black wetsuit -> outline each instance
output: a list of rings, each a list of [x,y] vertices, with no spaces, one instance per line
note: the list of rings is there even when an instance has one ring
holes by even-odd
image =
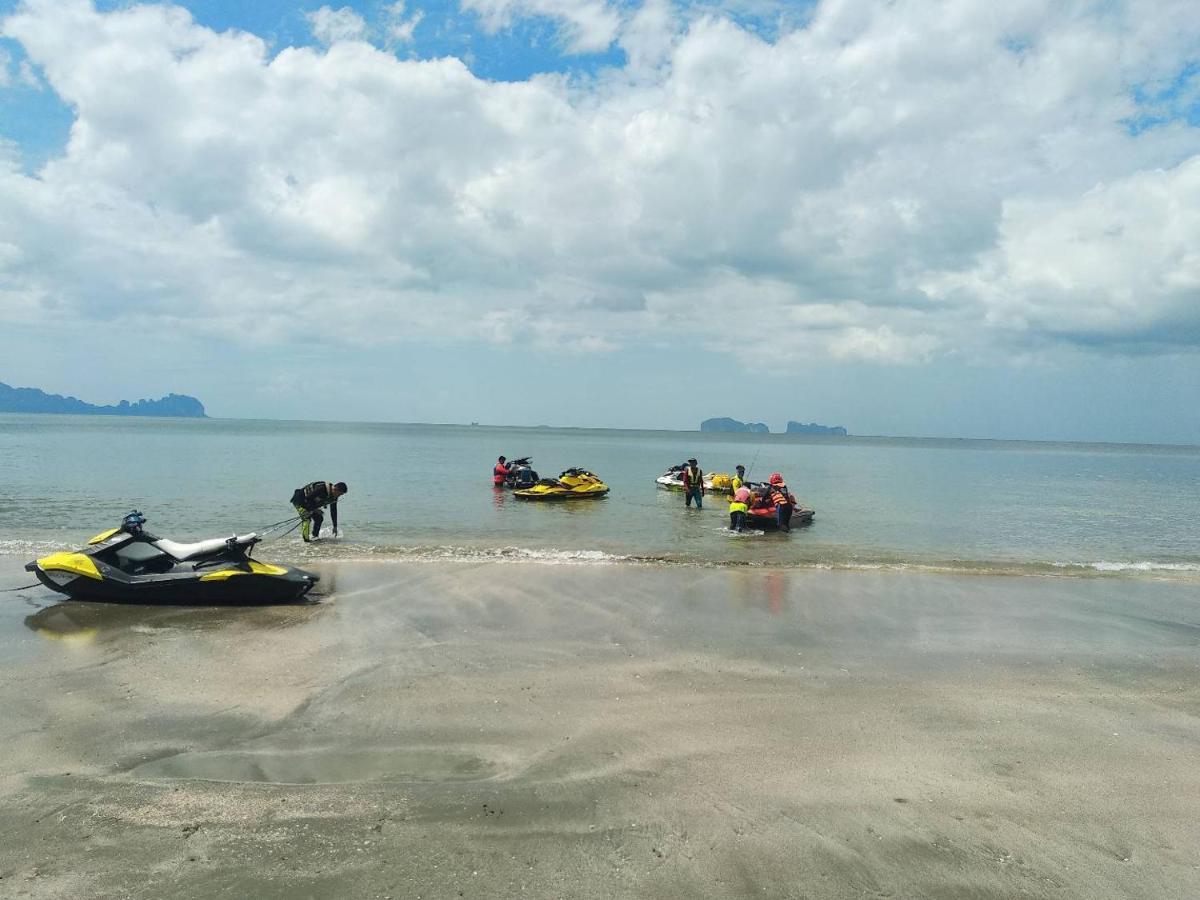
[[[301,534],[305,541],[310,540],[310,528],[312,538],[318,537],[324,518],[321,508],[329,506],[333,528],[336,533],[338,528],[337,501],[333,494],[334,484],[324,481],[316,481],[294,491],[291,502],[303,519]]]

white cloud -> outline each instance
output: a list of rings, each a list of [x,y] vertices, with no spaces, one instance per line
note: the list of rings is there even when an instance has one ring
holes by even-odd
[[[313,12],[306,13],[314,37],[324,44],[329,45],[339,41],[362,40],[366,34],[366,24],[363,18],[349,7],[342,7],[335,10],[328,6],[323,6]]]
[[[322,6],[312,22],[328,49],[286,48],[273,57],[253,34],[208,31],[177,7],[145,4],[99,14],[86,0],[28,0],[2,24],[77,115],[65,155],[31,178],[11,159],[0,166],[0,247],[0,321],[57,306],[85,319],[191,328],[267,341],[303,332],[345,342],[490,341],[589,351],[680,337],[727,347],[731,324],[775,336],[798,354],[907,363],[945,354],[1015,354],[1058,343],[1119,350],[1199,345],[1200,131],[1179,121],[1132,135],[1135,85],[1168,84],[1200,50],[1200,27],[1182,0],[1076,5],[966,0],[951,6],[824,0],[807,26],[768,42],[714,13],[684,20],[665,3],[647,3],[626,22],[601,3],[555,4],[561,18],[582,28],[577,48],[619,39],[630,66],[583,82],[546,74],[521,83],[484,82],[455,59],[401,60],[362,41],[367,28],[358,15]],[[517,14],[545,14],[545,4],[473,1],[493,28]],[[416,14],[397,2],[388,21],[413,22]]]
[[[603,52],[616,39],[620,22],[620,14],[606,0],[460,0],[460,7],[478,14],[485,28],[491,32],[510,27],[516,19],[527,17],[545,17],[559,21],[564,42],[571,53]]]
[[[399,0],[389,6],[385,7],[386,31],[389,42],[393,44],[403,43],[408,44],[413,42],[415,29],[424,20],[424,13],[420,10],[416,10],[410,16],[405,17],[406,7],[405,1]]]
[[[829,342],[828,348],[831,356],[835,358],[891,363],[908,363],[928,360],[939,346],[936,336],[920,334],[908,335],[897,334],[887,324],[873,329],[855,326],[843,330]]]
[[[1170,170],[1141,171],[1097,186],[1070,202],[1026,199],[1005,204],[998,243],[971,269],[931,279],[928,292],[942,297],[958,293],[980,299],[990,325],[1015,332],[1065,336],[1096,344],[1197,344],[1200,335],[1200,155]]]

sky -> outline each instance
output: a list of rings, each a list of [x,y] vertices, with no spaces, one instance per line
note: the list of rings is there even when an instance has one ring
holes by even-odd
[[[1200,443],[1200,20],[1193,0],[955,0],[680,0],[363,0],[351,3],[219,0],[0,0],[0,381],[107,403],[177,392],[198,395],[213,416],[693,429],[712,415],[765,422],[778,432],[791,419],[843,425],[856,434]]]

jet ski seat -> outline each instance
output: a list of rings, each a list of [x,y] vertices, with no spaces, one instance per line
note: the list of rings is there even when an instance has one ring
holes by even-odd
[[[213,539],[187,544],[174,542],[166,539],[159,539],[154,543],[158,548],[178,560],[182,561],[216,552],[225,548],[230,539],[240,546],[250,542],[257,537],[255,533],[239,536],[234,536],[229,539]]]

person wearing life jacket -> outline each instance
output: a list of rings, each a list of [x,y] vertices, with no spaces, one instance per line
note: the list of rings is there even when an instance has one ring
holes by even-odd
[[[493,472],[493,483],[495,487],[499,487],[503,486],[510,471],[506,464],[506,457],[502,455],[498,457],[498,461],[494,467]]]
[[[748,487],[741,485],[735,489],[729,506],[730,520],[729,530],[739,533],[743,531],[747,513],[751,499],[752,493]]]
[[[745,481],[745,467],[739,464],[735,469],[735,474],[731,480],[731,490],[735,492],[742,487]]]
[[[690,458],[682,473],[682,480],[685,496],[685,506],[690,507],[694,498],[696,509],[702,509],[702,499],[705,493],[703,481],[703,471],[699,468],[696,458]]]
[[[769,478],[770,501],[775,508],[777,525],[781,531],[790,531],[790,521],[793,511],[793,506],[789,492],[782,475],[774,472]]]
[[[334,537],[338,537],[338,521],[337,500],[349,491],[345,482],[332,483],[325,481],[316,481],[295,490],[291,498],[291,502],[302,520],[301,537],[306,542],[318,537],[324,519],[322,508],[329,506]]]

